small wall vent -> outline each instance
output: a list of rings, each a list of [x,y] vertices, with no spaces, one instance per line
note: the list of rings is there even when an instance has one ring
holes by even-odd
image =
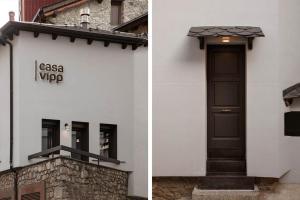
[[[23,185],[19,187],[19,200],[45,200],[45,183],[43,182],[39,182],[37,183],[36,183],[28,185]]]
[[[34,192],[36,193],[25,194],[21,196],[21,200],[40,200],[40,193],[38,192]]]

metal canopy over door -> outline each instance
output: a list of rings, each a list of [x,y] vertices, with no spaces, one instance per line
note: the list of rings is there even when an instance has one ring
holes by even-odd
[[[245,45],[209,45],[207,51],[207,79],[208,83],[207,110],[208,119],[207,156],[207,175],[246,175],[245,144]]]

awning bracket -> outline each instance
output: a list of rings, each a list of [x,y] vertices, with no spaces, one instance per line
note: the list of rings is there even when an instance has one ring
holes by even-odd
[[[200,49],[203,50],[205,47],[205,38],[203,37],[198,37],[200,45]]]
[[[253,49],[253,40],[256,38],[252,37],[249,37],[248,40],[248,49],[251,50]]]

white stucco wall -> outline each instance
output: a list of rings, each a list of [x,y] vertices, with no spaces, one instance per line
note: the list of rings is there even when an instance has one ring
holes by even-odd
[[[279,177],[293,167],[286,161],[288,160],[282,151],[283,145],[283,116],[282,85],[281,80],[284,73],[286,59],[293,60],[294,66],[290,68],[292,74],[297,61],[296,56],[281,52],[283,34],[279,31],[288,26],[290,35],[296,35],[299,31],[295,23],[299,16],[299,3],[294,0],[285,1],[281,0],[248,1],[232,0],[227,1],[209,0],[198,1],[192,0],[187,3],[169,0],[161,1],[155,0],[153,4],[153,146],[153,176],[202,176],[206,174],[206,66],[206,52],[199,49],[199,40],[185,36],[191,26],[217,25],[222,26],[260,26],[267,37],[254,39],[254,49],[246,52],[246,140],[247,172],[248,176],[273,177]],[[290,46],[290,51],[295,51],[298,46],[291,41],[285,44]],[[287,17],[284,21],[279,20],[292,12],[291,19]],[[165,11],[166,7],[170,8],[167,16]],[[286,79],[291,78],[286,73]]]
[[[10,122],[9,124],[10,118],[10,89],[9,74],[10,76],[9,54],[9,47],[8,45],[4,46],[0,45],[0,97],[1,101],[0,106],[0,171],[4,170],[9,169],[9,163],[10,147],[9,142],[10,134]]]
[[[112,44],[109,48],[104,48],[102,43],[96,42],[90,46],[83,40],[78,40],[74,43],[69,42],[68,38],[60,37],[54,41],[47,35],[40,35],[37,39],[32,36],[32,33],[25,32],[21,32],[20,37],[16,37],[14,45],[15,49],[15,111],[15,130],[16,138],[20,138],[16,142],[16,165],[22,165],[28,162],[27,158],[28,154],[41,151],[41,136],[41,119],[59,119],[61,124],[61,144],[71,146],[71,134],[64,132],[64,123],[70,124],[74,121],[89,122],[89,132],[90,152],[99,153],[99,123],[109,123],[118,125],[118,159],[127,162],[119,167],[123,169],[129,170],[133,167],[132,163],[133,127],[133,65],[132,52],[129,50],[125,51],[121,51],[119,45]],[[35,60],[42,62],[54,64],[60,64],[64,66],[64,82],[58,85],[42,81],[34,81],[34,64]],[[30,54],[25,53],[30,46]],[[117,54],[118,59],[114,59]]]
[[[133,144],[134,152],[133,158],[134,162],[134,172],[130,179],[136,187],[132,188],[129,188],[129,192],[138,196],[148,197],[148,187],[144,187],[148,185],[148,129],[148,103],[147,105],[148,99],[148,83],[147,52],[147,48],[145,48],[135,52],[134,57],[134,120],[134,146]]]
[[[86,40],[77,39],[73,44],[68,38],[58,36],[57,40],[52,40],[50,35],[40,34],[38,38],[33,38],[33,33],[21,31],[19,36],[14,38],[14,133],[15,137],[14,162],[14,167],[23,166],[39,160],[38,158],[28,162],[28,155],[41,151],[41,119],[55,119],[60,120],[61,132],[60,144],[71,147],[71,133],[64,130],[64,123],[71,125],[72,121],[89,122],[89,151],[99,155],[99,129],[100,123],[117,124],[118,154],[118,160],[126,162],[119,165],[104,163],[100,164],[131,172],[129,186],[132,190],[130,195],[142,194],[147,188],[147,182],[144,181],[145,177],[143,173],[147,170],[147,157],[143,160],[143,164],[135,165],[135,159],[147,154],[147,141],[143,140],[147,137],[147,112],[141,106],[147,105],[147,97],[145,100],[145,90],[147,92],[147,79],[143,80],[147,75],[147,49],[142,47],[133,52],[130,47],[123,51],[120,44],[112,44],[108,47],[104,47],[103,42],[94,41],[91,45],[87,45]],[[64,65],[64,81],[59,84],[46,82],[41,80],[35,81],[34,74],[35,61],[46,63]],[[1,126],[1,140],[4,133]],[[5,83],[1,88],[7,89]],[[145,86],[144,91],[139,88]]]
[[[299,37],[299,33],[298,35],[300,29],[298,25],[300,17],[300,5],[299,1],[295,0],[280,0],[279,9],[280,7],[280,18],[279,22],[280,32],[280,56],[281,54],[279,77],[281,91],[295,84],[300,82],[300,56],[298,48],[300,44]],[[299,157],[300,143],[300,137],[290,137],[284,136],[283,131],[282,131],[280,141],[280,154],[282,162],[281,163],[282,167],[289,169],[288,173],[283,176],[281,180],[283,182],[300,183],[300,161]],[[289,107],[285,107],[282,101],[280,105],[281,112],[280,119],[280,130],[285,130],[284,129],[284,112],[295,111],[300,111],[300,100],[295,100],[293,104]]]

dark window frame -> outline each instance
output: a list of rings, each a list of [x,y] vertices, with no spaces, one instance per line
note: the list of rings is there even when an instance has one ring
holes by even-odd
[[[51,135],[47,135],[47,148],[45,149],[49,149],[60,145],[60,120],[48,119],[42,119],[42,133],[43,135],[43,129],[45,128],[49,129],[53,129],[53,134]],[[43,151],[44,150],[43,143],[43,138],[44,136],[42,135],[42,143],[41,147]],[[59,154],[59,150],[58,152],[55,152],[55,154]]]
[[[116,159],[118,158],[118,144],[117,140],[118,136],[117,131],[117,126],[118,125],[114,124],[101,123],[100,126],[100,135],[102,131],[103,132],[106,133],[109,135],[108,140],[109,140],[108,143],[109,146],[108,151],[108,156],[106,157]]]

